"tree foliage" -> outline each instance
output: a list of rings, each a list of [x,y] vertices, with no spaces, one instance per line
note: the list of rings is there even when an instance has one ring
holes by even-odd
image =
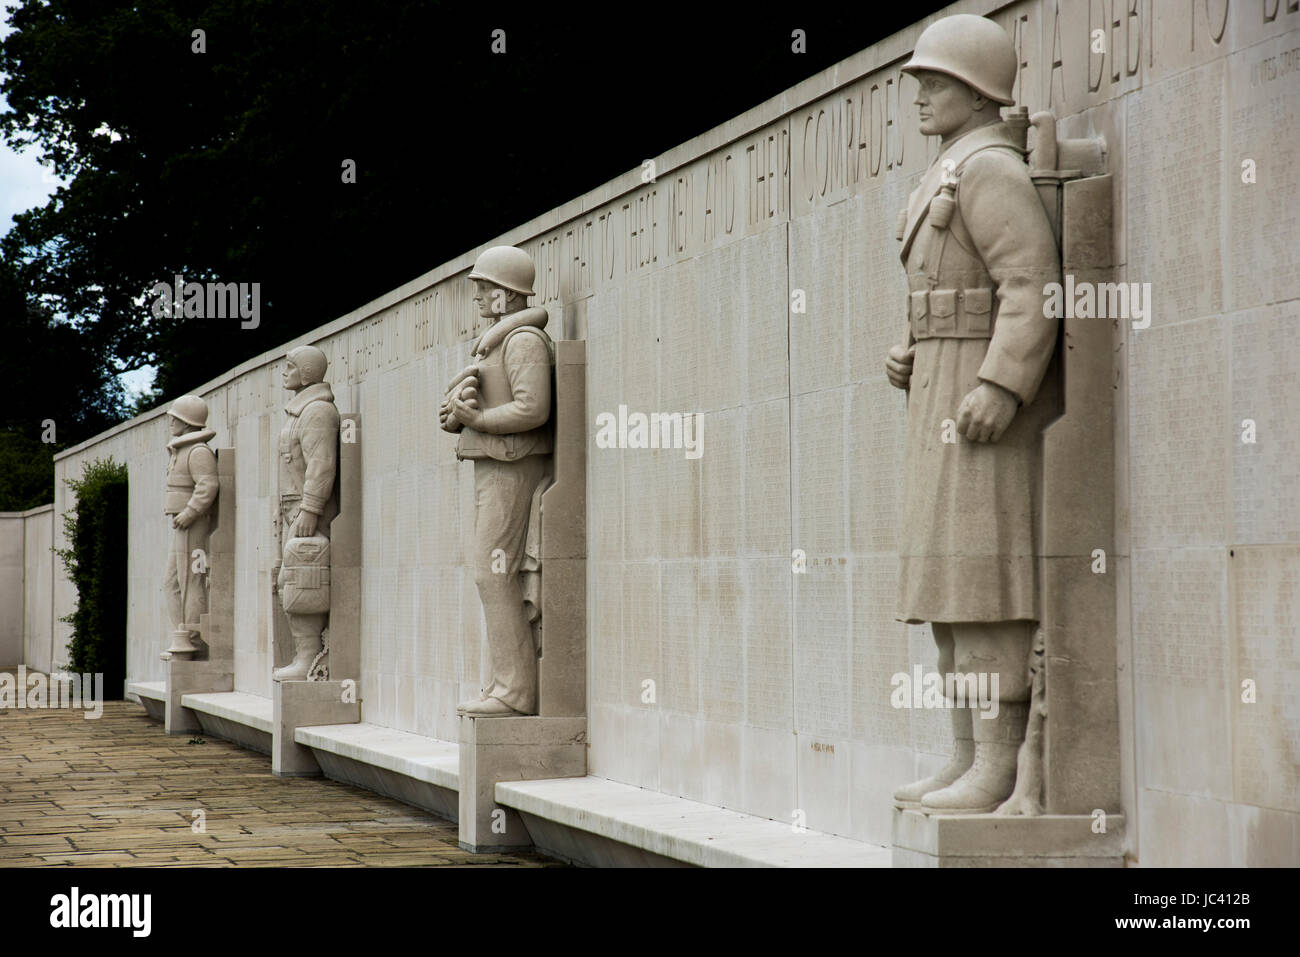
[[[73,633],[68,646],[70,670],[80,673],[103,673],[107,697],[121,698],[126,666],[127,577],[127,467],[110,459],[84,463],[82,477],[66,480],[75,497],[75,507],[65,512],[63,518],[68,548],[57,550],[68,577],[77,590],[77,605],[72,613],[60,619],[72,625]]]

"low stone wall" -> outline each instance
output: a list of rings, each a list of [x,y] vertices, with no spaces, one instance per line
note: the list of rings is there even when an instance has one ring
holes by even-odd
[[[54,505],[48,505],[22,512],[0,512],[0,668],[25,663],[29,669],[49,672],[54,663],[67,663],[54,660],[53,594],[57,559],[51,550],[53,542]]]

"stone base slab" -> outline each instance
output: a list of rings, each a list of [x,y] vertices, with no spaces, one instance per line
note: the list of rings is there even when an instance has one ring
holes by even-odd
[[[422,808],[453,822],[457,820],[459,809],[459,744],[361,722],[353,724],[301,727],[293,734],[297,743],[312,749],[314,757],[327,777],[368,789]]]
[[[497,804],[494,796],[497,782],[579,777],[586,775],[587,717],[467,717],[461,717],[459,814],[460,846],[472,852],[495,852],[531,846],[530,834],[517,812]]]
[[[587,777],[500,783],[496,789],[497,801],[521,814],[537,849],[569,861],[600,867],[646,866],[884,868],[891,866],[890,849],[834,835],[794,827],[788,824],[600,778]]]
[[[269,699],[241,692],[187,694],[181,699],[183,707],[193,712],[203,732],[232,742],[267,755],[271,755],[273,707]]]
[[[166,682],[145,682],[127,681],[125,690],[127,698],[134,698],[144,707],[146,714],[150,719],[165,722]]]
[[[574,865],[607,868],[690,868],[694,865],[577,828],[570,827],[561,822],[521,812],[520,816],[536,850]]]
[[[294,740],[297,728],[317,725],[336,725],[360,722],[360,704],[356,699],[354,683],[346,690],[342,681],[273,681],[272,706],[272,772],[276,777],[321,776],[322,770],[311,749]]]
[[[1105,833],[1095,833],[1096,819],[1090,815],[1043,815],[1035,817],[1003,817],[991,815],[928,815],[920,811],[895,807],[893,821],[893,867],[1119,867],[1124,865],[1124,816],[1118,813],[1105,815]]]

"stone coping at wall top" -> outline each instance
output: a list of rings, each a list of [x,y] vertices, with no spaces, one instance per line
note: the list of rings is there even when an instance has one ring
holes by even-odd
[[[53,502],[24,511],[0,511],[0,519],[15,519],[32,517],[47,512],[53,511],[54,507]],[[93,442],[97,441],[103,436],[107,436],[108,433],[103,433],[101,437],[97,437],[88,441]]]
[[[654,160],[657,178],[715,151],[910,54],[916,38],[933,20],[957,14],[988,15],[1006,4],[1000,0],[960,0],[867,47],[743,113],[665,152]],[[494,245],[518,245],[547,232],[590,210],[601,206],[644,186],[639,166],[411,280],[348,313],[241,364],[192,391],[201,397],[254,369],[279,361],[291,348],[321,340],[368,319],[378,313],[470,267],[481,252]],[[165,414],[166,404],[117,425],[54,456],[55,461],[74,455],[116,434]]]

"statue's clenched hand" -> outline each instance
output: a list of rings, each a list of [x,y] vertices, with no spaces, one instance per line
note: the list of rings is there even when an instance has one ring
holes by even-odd
[[[886,371],[888,379],[894,387],[904,390],[909,388],[911,375],[915,356],[915,347],[909,348],[899,345],[894,345],[888,352],[886,363]]]
[[[469,428],[481,431],[484,416],[482,411],[478,407],[478,402],[476,396],[465,400],[458,395],[451,398],[451,412],[457,420]]]
[[[300,510],[294,522],[293,529],[293,537],[311,537],[315,534],[317,526],[318,516],[314,513],[304,510]]]
[[[983,381],[965,396],[958,410],[956,421],[957,431],[971,442],[996,442],[1009,426],[1018,408],[1019,400],[1013,393],[991,382]]]

